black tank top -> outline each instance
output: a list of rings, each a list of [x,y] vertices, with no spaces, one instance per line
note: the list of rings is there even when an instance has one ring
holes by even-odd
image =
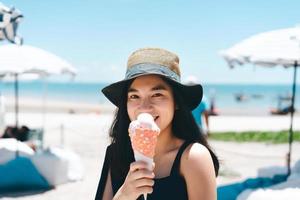
[[[153,192],[152,194],[148,194],[147,199],[148,200],[163,200],[167,199],[174,200],[187,200],[188,198],[187,189],[185,180],[180,174],[180,163],[181,157],[183,153],[186,148],[190,143],[191,142],[184,142],[178,151],[178,152],[174,161],[173,164],[170,175],[167,177],[162,178],[158,179],[154,179],[155,183],[153,188]]]
[[[179,149],[172,166],[170,175],[164,178],[154,179],[155,183],[153,187],[153,193],[147,195],[147,200],[163,200],[167,199],[176,200],[187,200],[188,198],[186,183],[184,178],[180,174],[180,163],[181,157],[183,153],[186,148],[192,142],[185,141]],[[96,197],[95,199],[100,200],[103,194],[106,181],[109,168],[109,164],[108,159],[109,161],[108,149],[106,153],[104,164],[102,171],[101,178],[98,187]],[[120,179],[114,178],[112,175],[112,185],[113,193],[116,193],[123,183]],[[143,196],[139,196],[138,200],[144,200]]]

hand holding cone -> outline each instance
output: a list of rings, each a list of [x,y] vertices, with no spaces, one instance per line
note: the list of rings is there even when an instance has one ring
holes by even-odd
[[[138,161],[143,161],[148,164],[147,165],[147,169],[152,170],[153,158],[155,154],[155,149],[157,141],[157,138],[160,132],[160,130],[154,121],[153,117],[150,114],[146,113],[141,113],[137,118],[137,120],[131,122],[129,126],[129,134],[131,141],[132,147],[134,152],[135,160]],[[147,199],[147,195],[145,193],[143,198]]]

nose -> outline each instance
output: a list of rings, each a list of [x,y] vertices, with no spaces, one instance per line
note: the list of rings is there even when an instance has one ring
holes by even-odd
[[[152,110],[152,104],[150,100],[148,99],[150,98],[146,98],[142,100],[140,105],[139,107],[139,111],[142,112],[148,112]]]

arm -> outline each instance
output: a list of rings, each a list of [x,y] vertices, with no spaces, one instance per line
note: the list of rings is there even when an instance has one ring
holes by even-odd
[[[216,181],[213,163],[209,152],[206,147],[198,143],[194,143],[187,148],[184,153],[181,160],[181,165],[180,170],[182,174],[186,181],[189,200],[216,200],[217,196],[216,193]]]
[[[106,150],[105,155],[104,161],[100,178],[97,189],[96,196],[95,195],[95,200],[102,200],[104,196],[104,192],[106,189],[106,200],[107,198],[107,191],[109,188],[111,184],[109,184],[109,182],[111,183],[110,168],[111,146],[112,145],[108,146]]]
[[[205,110],[203,114],[204,114],[204,120],[206,125],[207,131],[207,135],[209,135],[209,111],[207,110]]]
[[[113,199],[113,195],[112,186],[111,180],[110,169],[108,175],[106,182],[105,187],[103,194],[103,196],[102,200],[111,200]]]

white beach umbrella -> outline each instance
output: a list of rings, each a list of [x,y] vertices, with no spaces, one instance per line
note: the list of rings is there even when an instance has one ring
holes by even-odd
[[[18,9],[12,8],[7,7],[0,2],[0,40],[7,40],[13,43],[20,44],[22,43],[22,38],[18,36],[17,35],[17,29],[20,22],[23,17],[23,16]]]
[[[39,74],[32,74],[27,73],[25,74],[20,74],[18,77],[19,80],[26,81],[31,81],[36,80],[41,78]],[[11,83],[9,82],[14,82],[15,80],[15,78],[11,76],[7,75],[8,76],[4,76],[0,78],[1,81],[4,82]]]
[[[12,44],[0,46],[0,75],[28,73],[32,73],[37,74],[44,75],[63,74],[76,75],[76,70],[71,64],[59,57],[51,53],[39,48],[27,45],[20,46]]]
[[[220,53],[225,60],[226,60],[230,67],[233,67],[237,65],[241,65],[249,63],[262,66],[270,67],[278,65],[285,67],[294,67],[293,83],[292,88],[293,92],[292,95],[291,116],[291,120],[289,132],[289,150],[287,158],[288,158],[288,173],[290,173],[290,168],[291,150],[293,139],[293,125],[294,107],[296,88],[296,79],[297,69],[300,65],[300,27],[295,27],[293,28],[283,29],[272,31],[267,32],[255,35],[238,43],[232,47],[228,49],[221,51]]]
[[[0,46],[0,77],[10,75],[15,77],[15,87],[16,103],[15,107],[16,117],[16,126],[18,126],[18,77],[22,74],[36,74],[42,77],[53,75],[68,74],[72,76],[76,76],[76,70],[71,64],[59,57],[51,53],[39,48],[27,45],[18,46],[13,44],[6,45]]]
[[[293,28],[283,29],[272,31],[267,32],[255,35],[238,43],[232,47],[228,49],[221,51],[221,54],[232,68],[235,64],[242,64],[251,63],[264,66],[270,66],[281,65],[285,67],[290,67],[295,65],[295,62],[300,63],[300,27],[295,27]]]

